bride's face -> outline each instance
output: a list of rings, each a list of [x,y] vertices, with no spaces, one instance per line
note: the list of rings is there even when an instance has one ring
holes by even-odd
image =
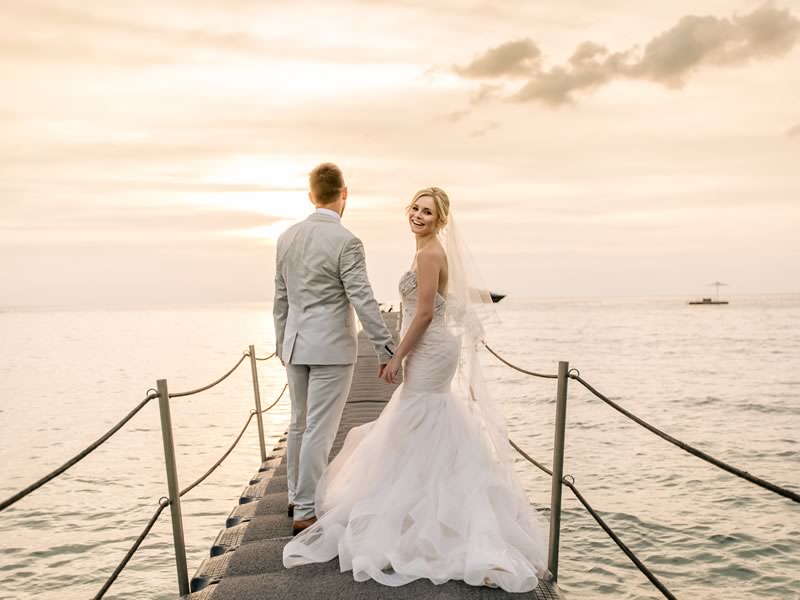
[[[416,235],[427,235],[436,232],[436,227],[438,220],[438,215],[434,200],[429,196],[422,196],[413,202],[408,211],[408,217],[411,231]]]

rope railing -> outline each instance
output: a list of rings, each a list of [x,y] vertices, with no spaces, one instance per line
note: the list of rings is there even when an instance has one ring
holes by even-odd
[[[639,425],[685,451],[706,461],[715,466],[772,492],[800,503],[800,494],[755,476],[716,458],[668,434],[635,415],[607,397],[584,380],[577,369],[568,369],[568,362],[559,362],[559,375],[545,375],[522,368],[506,360],[484,342],[484,345],[491,354],[510,368],[527,375],[559,380],[556,396],[556,438],[554,448],[554,470],[558,471],[558,476],[521,449],[513,440],[509,440],[510,445],[522,456],[532,464],[553,478],[551,497],[550,555],[548,564],[555,579],[558,565],[558,546],[560,526],[561,486],[567,486],[583,506],[607,534],[661,593],[667,598],[675,597],[622,541],[592,507],[575,486],[573,476],[563,476],[564,438],[567,395],[567,381],[571,379],[577,381],[598,398]],[[559,483],[554,480],[558,477],[562,478]]]
[[[158,519],[165,508],[170,505],[169,499],[163,496],[159,501],[159,507],[152,516],[148,523],[124,557],[104,584],[98,593],[94,596],[94,600],[98,600],[102,598],[112,585],[138,549],[155,524]]]
[[[160,499],[158,508],[144,529],[101,589],[95,597],[101,599],[128,563],[152,528],[165,508],[173,504],[173,532],[175,536],[176,557],[178,561],[181,592],[188,593],[188,582],[185,571],[185,549],[183,541],[182,525],[176,525],[180,520],[180,498],[202,482],[214,472],[233,450],[242,438],[253,417],[257,416],[259,428],[259,443],[263,460],[265,453],[261,415],[274,407],[280,401],[288,387],[287,382],[274,402],[267,409],[261,410],[256,361],[266,361],[275,357],[276,353],[263,357],[257,357],[252,344],[234,366],[218,379],[207,385],[184,392],[168,393],[166,380],[158,380],[158,390],[148,390],[146,397],[121,420],[102,436],[79,453],[54,470],[27,487],[0,503],[0,511],[6,509],[66,471],[91,453],[116,433],[151,401],[158,398],[161,412],[162,435],[164,439],[165,453],[170,491],[170,497]],[[174,450],[169,412],[169,399],[197,394],[212,388],[231,376],[247,357],[251,358],[252,372],[256,409],[250,411],[250,415],[233,443],[217,461],[200,477],[181,491],[177,491],[177,474],[174,457]]]
[[[281,399],[288,388],[288,383],[286,383],[283,388],[282,390],[276,399],[270,406],[265,409],[264,408],[261,412],[262,414],[268,411],[276,405],[280,400]],[[254,413],[255,415],[255,410]]]
[[[249,355],[249,352],[244,352],[242,356],[232,368],[219,378],[211,383],[195,389],[183,392],[169,392],[169,398],[186,397],[184,396],[194,395],[212,388],[219,384],[233,374],[236,370]]]
[[[557,379],[559,375],[553,374],[544,374],[527,370],[517,366],[509,362],[492,349],[489,345],[484,342],[482,342],[488,351],[504,364],[517,371],[527,375],[542,378],[553,379]]]
[[[704,460],[709,463],[719,468],[777,494],[796,502],[800,502],[800,494],[763,479],[714,457],[676,438],[652,425],[624,408],[600,392],[581,377],[578,369],[571,369],[568,374],[569,379],[577,381],[598,398],[636,423],[686,452]],[[544,375],[523,369],[507,361],[484,343],[487,349],[502,362],[515,370],[532,376],[552,378],[557,376]]]
[[[616,534],[592,507],[586,500],[574,485],[574,483],[569,481],[564,477],[561,482],[567,486],[590,514],[606,533],[618,546],[635,565],[662,594],[669,600],[676,600],[676,597],[669,590]]]
[[[706,453],[666,433],[627,410],[597,390],[582,378],[577,368],[569,371],[570,378],[580,383],[595,396],[634,422],[681,449],[719,468],[781,496],[785,497],[795,502],[800,502],[800,495],[792,491],[753,475],[748,472],[733,466]]]
[[[172,503],[168,498],[162,497],[159,501],[159,507],[120,563],[118,565],[98,593],[94,596],[94,600],[98,600],[103,597],[133,556],[158,519],[165,508]],[[254,416],[258,413],[252,409],[244,425],[233,442],[217,461],[200,477],[179,492],[181,498],[210,476],[232,452],[242,438]],[[287,382],[275,401],[267,408],[261,411],[263,413],[267,412],[277,404],[283,396],[288,386]]]
[[[60,466],[49,473],[32,484],[0,503],[0,511],[4,510],[63,473],[87,456],[110,438],[120,429],[148,403],[157,397],[155,390],[148,390],[146,397],[121,420],[102,436],[83,450]]]
[[[145,398],[121,420],[102,436],[83,450],[60,466],[27,487],[0,503],[0,512],[11,506],[37,489],[65,472],[83,459],[105,442],[117,432],[147,404],[152,400],[158,397],[158,393],[151,389],[147,393]],[[190,391],[170,393],[169,398],[182,397],[196,394],[214,387],[229,377],[242,363],[251,354],[247,350],[235,365],[221,377],[208,385]],[[255,357],[255,360],[265,361],[275,357],[275,353],[265,357]]]
[[[520,448],[514,441],[509,439],[510,444],[518,453],[535,466],[547,474],[551,477],[553,476],[553,472],[549,469],[537,461],[532,457]]]
[[[665,597],[671,600],[675,600],[675,597],[666,587],[619,537],[588,502],[574,485],[574,479],[571,475],[563,476],[561,483],[569,488],[584,507],[606,533],[618,546],[634,564]],[[552,477],[553,475],[552,471],[537,461],[519,447],[513,440],[509,440],[510,445],[522,456],[531,463]],[[570,477],[573,481],[568,481]]]

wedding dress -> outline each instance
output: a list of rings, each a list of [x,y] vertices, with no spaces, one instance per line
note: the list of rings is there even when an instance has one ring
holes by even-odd
[[[493,435],[490,418],[470,384],[466,394],[451,383],[464,356],[460,339],[447,325],[447,299],[436,293],[434,319],[403,362],[403,380],[377,420],[351,429],[341,450],[322,477],[316,493],[317,522],[287,543],[282,557],[286,567],[331,560],[338,555],[341,571],[351,570],[356,581],[372,579],[384,585],[399,586],[424,577],[437,585],[450,580],[501,588],[509,592],[531,591],[546,574],[546,533],[539,516],[529,502],[517,478],[508,449],[507,435]],[[402,275],[398,286],[403,302],[401,335],[405,333],[416,309],[416,274],[411,270]]]

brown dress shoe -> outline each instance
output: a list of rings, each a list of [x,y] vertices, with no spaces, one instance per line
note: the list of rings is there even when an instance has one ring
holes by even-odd
[[[293,517],[294,513],[294,506],[296,506],[292,503],[289,503],[288,506],[287,513],[289,517]]]
[[[314,524],[318,520],[315,516],[305,520],[293,521],[293,535],[297,535],[302,531]]]

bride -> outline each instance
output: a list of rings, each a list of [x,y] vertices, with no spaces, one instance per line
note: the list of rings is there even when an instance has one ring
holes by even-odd
[[[338,555],[341,571],[351,570],[356,581],[372,579],[384,585],[399,586],[424,577],[437,585],[454,579],[478,586],[499,587],[511,593],[535,590],[539,578],[550,577],[546,567],[546,535],[540,517],[528,501],[514,471],[504,418],[493,406],[478,363],[476,347],[483,337],[483,325],[492,315],[491,299],[480,281],[454,223],[447,193],[433,186],[417,192],[407,208],[409,227],[416,237],[417,250],[411,269],[402,275],[398,286],[403,303],[401,343],[380,376],[394,384],[403,366],[403,380],[377,420],[352,429],[318,484],[316,499],[318,520],[286,544],[282,557],[285,567],[331,560]]]

